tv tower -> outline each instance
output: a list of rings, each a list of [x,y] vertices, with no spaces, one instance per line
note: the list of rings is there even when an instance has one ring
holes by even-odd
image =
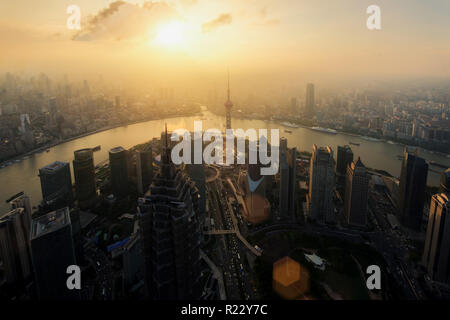
[[[228,83],[227,96],[227,100],[225,104],[226,112],[226,129],[231,129],[231,110],[233,106],[233,104],[230,99],[230,84],[229,69],[228,71]]]

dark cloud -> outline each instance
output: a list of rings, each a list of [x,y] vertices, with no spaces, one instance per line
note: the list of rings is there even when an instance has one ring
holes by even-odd
[[[176,10],[165,2],[144,2],[141,6],[132,4],[125,1],[116,1],[111,3],[108,7],[98,12],[96,15],[88,17],[86,21],[82,22],[82,29],[73,38],[73,40],[85,41],[100,40],[129,40],[145,38],[154,30],[157,24],[167,21],[170,19],[178,17]]]
[[[202,31],[205,32],[209,32],[215,29],[220,26],[227,25],[232,23],[232,15],[228,13],[224,14],[222,14],[218,17],[217,18],[207,22],[202,25]]]

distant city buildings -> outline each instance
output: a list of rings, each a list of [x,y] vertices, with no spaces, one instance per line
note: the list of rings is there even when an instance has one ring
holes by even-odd
[[[85,209],[91,206],[95,201],[97,196],[95,176],[95,168],[92,149],[82,149],[74,152],[73,168],[74,172],[76,196],[80,208]]]
[[[315,112],[315,99],[314,84],[310,83],[308,83],[306,89],[306,100],[305,104],[306,110],[306,114],[311,117],[313,117]]]
[[[414,154],[410,153],[405,150],[401,170],[398,201],[398,219],[402,225],[413,230],[420,231],[422,224],[425,195],[428,170],[428,165],[424,159]]]
[[[69,290],[66,284],[68,276],[66,272],[67,268],[72,265],[77,265],[69,208],[66,207],[49,213],[33,220],[31,230],[31,249],[37,292],[40,300],[72,300],[80,298],[80,290]]]
[[[441,193],[433,195],[431,200],[427,230],[424,251],[422,260],[427,269],[429,275],[432,280],[450,285],[450,193]]]
[[[307,218],[320,224],[327,223],[335,223],[335,217],[333,201],[333,197],[335,182],[334,165],[333,152],[331,147],[318,147],[314,143],[310,164],[309,191],[307,197]]]
[[[370,178],[368,174],[367,169],[361,161],[359,157],[356,162],[352,162],[347,168],[346,179],[344,209],[347,223],[351,226],[365,227],[367,223],[368,195],[369,182]]]

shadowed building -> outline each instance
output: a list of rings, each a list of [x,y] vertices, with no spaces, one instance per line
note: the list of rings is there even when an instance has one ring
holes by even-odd
[[[450,193],[433,194],[431,201],[424,251],[423,258],[423,263],[426,267],[430,278],[436,281],[448,284],[450,284]]]
[[[448,168],[442,173],[440,183],[440,192],[443,193],[450,193],[450,168]]]
[[[43,200],[43,207],[46,212],[66,206],[73,207],[73,198],[72,183],[69,163],[65,162],[56,161],[38,170],[41,184],[41,188]]]
[[[193,181],[182,171],[174,166],[170,157],[171,152],[166,138],[161,158],[161,170],[155,176],[148,196],[139,199],[138,210],[140,221],[141,243],[145,269],[145,280],[147,291],[151,299],[160,300],[176,300],[197,299],[201,296],[200,271],[200,252],[201,232],[199,218],[197,213],[198,207],[198,191]]]
[[[31,269],[31,260],[29,244],[30,217],[24,208],[16,208],[0,218],[0,258],[3,274],[7,283],[16,284],[23,283],[30,278],[32,270]]]
[[[119,146],[114,148],[109,151],[110,175],[112,192],[117,198],[124,197],[128,194],[128,158],[127,151],[123,148]]]
[[[76,300],[80,298],[80,290],[68,290],[66,283],[68,276],[66,272],[68,266],[72,265],[76,265],[75,247],[73,241],[73,236],[69,208],[67,207],[49,213],[33,220],[31,231],[31,251],[37,289],[39,300]]]
[[[73,168],[74,172],[75,183],[76,197],[80,208],[85,209],[92,205],[95,201],[97,196],[96,188],[95,173],[95,169],[92,149],[82,149],[74,152]]]
[[[147,149],[138,151],[136,154],[136,165],[137,181],[137,185],[138,193],[142,195],[146,192],[152,181],[153,173],[153,161],[152,148],[148,145]]]
[[[342,186],[345,182],[345,178],[347,171],[347,167],[352,163],[353,159],[353,153],[351,149],[348,145],[344,145],[346,146],[338,146],[337,152],[336,169],[336,173],[337,183],[341,184]]]
[[[307,197],[307,218],[318,223],[334,223],[335,219],[333,201],[333,193],[335,182],[334,165],[333,154],[332,150],[329,146],[325,147],[317,147],[314,143],[310,164],[309,191]]]
[[[290,149],[287,148],[287,139],[283,137],[280,140],[280,186],[279,205],[280,217],[285,218],[294,217],[295,213],[295,205],[296,187],[295,183],[296,179],[296,148]]]
[[[352,162],[347,168],[345,195],[345,212],[348,225],[363,227],[366,226],[367,220],[368,190],[369,180],[369,176],[366,168],[361,161],[359,157],[356,162]]]
[[[423,158],[421,158],[414,154],[410,153],[405,150],[402,165],[400,179],[398,205],[398,217],[401,224],[408,228],[418,231],[420,231],[422,224],[424,203],[428,169],[428,165]]]

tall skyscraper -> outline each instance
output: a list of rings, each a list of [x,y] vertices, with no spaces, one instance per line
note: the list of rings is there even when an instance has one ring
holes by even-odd
[[[369,180],[369,176],[366,168],[361,161],[359,157],[356,162],[352,162],[347,168],[345,196],[345,211],[348,225],[363,227],[366,226],[367,220],[368,190]]]
[[[14,284],[23,283],[30,278],[31,272],[31,260],[29,244],[29,239],[30,221],[27,213],[24,208],[16,208],[0,218],[0,260],[2,264],[3,273],[7,283]]]
[[[120,198],[126,196],[128,192],[128,160],[127,151],[123,147],[119,146],[114,148],[109,151],[110,172],[110,176],[112,191],[115,196]]]
[[[335,218],[333,202],[333,193],[335,182],[333,152],[330,146],[318,148],[314,143],[310,164],[309,191],[307,197],[307,215],[308,219],[321,223],[331,223],[335,222]]]
[[[66,272],[69,265],[76,265],[75,251],[73,239],[69,208],[66,207],[49,213],[33,220],[31,231],[31,251],[38,297],[42,300],[72,300],[80,298],[80,290],[68,290],[66,283],[68,275]]]
[[[347,172],[347,169],[348,165],[352,163],[353,159],[353,153],[351,149],[348,145],[344,145],[346,146],[338,146],[337,155],[336,168],[336,172],[337,176],[339,176],[344,177],[344,181],[345,180],[345,176]]]
[[[402,164],[399,188],[398,207],[398,216],[400,223],[401,223],[408,228],[418,231],[421,229],[422,223],[424,203],[428,169],[428,165],[424,159],[410,153],[405,150]]]
[[[162,160],[160,172],[157,173],[150,188],[150,196],[139,199],[138,211],[140,218],[140,229],[145,268],[145,279],[147,291],[151,299],[159,300],[172,300],[197,299],[201,296],[200,277],[201,272],[200,265],[200,252],[201,232],[197,209],[198,191],[194,184],[185,173],[174,166],[170,158],[170,149],[166,138],[161,156]]]
[[[53,210],[66,206],[73,207],[73,195],[70,168],[70,164],[66,162],[56,161],[38,170],[39,172],[43,201],[43,206],[47,212]]]
[[[280,140],[280,184],[279,207],[280,217],[284,218],[291,217],[295,216],[295,208],[296,184],[295,186],[296,178],[296,148],[290,149],[287,148],[287,139],[283,137]]]
[[[450,193],[450,168],[448,168],[442,173],[440,183],[440,192],[443,193]]]
[[[429,276],[434,280],[443,283],[450,284],[450,193],[433,194],[431,201],[424,251],[423,258],[423,263],[427,268]]]
[[[228,83],[227,96],[227,100],[225,104],[226,112],[226,129],[231,129],[231,110],[233,106],[233,104],[230,99],[230,81],[229,72],[228,74]]]
[[[306,89],[306,105],[305,103],[306,109],[306,114],[311,117],[314,116],[315,109],[314,111],[315,103],[315,101],[314,84],[308,83]]]
[[[96,188],[95,173],[95,169],[92,149],[82,149],[74,152],[73,168],[74,172],[75,183],[76,191],[76,198],[77,198],[79,207],[83,209],[87,208],[92,205],[95,200],[97,196]]]
[[[291,110],[292,114],[297,115],[297,100],[294,96],[292,99],[291,97]]]
[[[139,194],[143,195],[146,192],[152,181],[153,173],[153,159],[152,148],[149,146],[147,149],[138,151],[136,155],[137,186]]]

